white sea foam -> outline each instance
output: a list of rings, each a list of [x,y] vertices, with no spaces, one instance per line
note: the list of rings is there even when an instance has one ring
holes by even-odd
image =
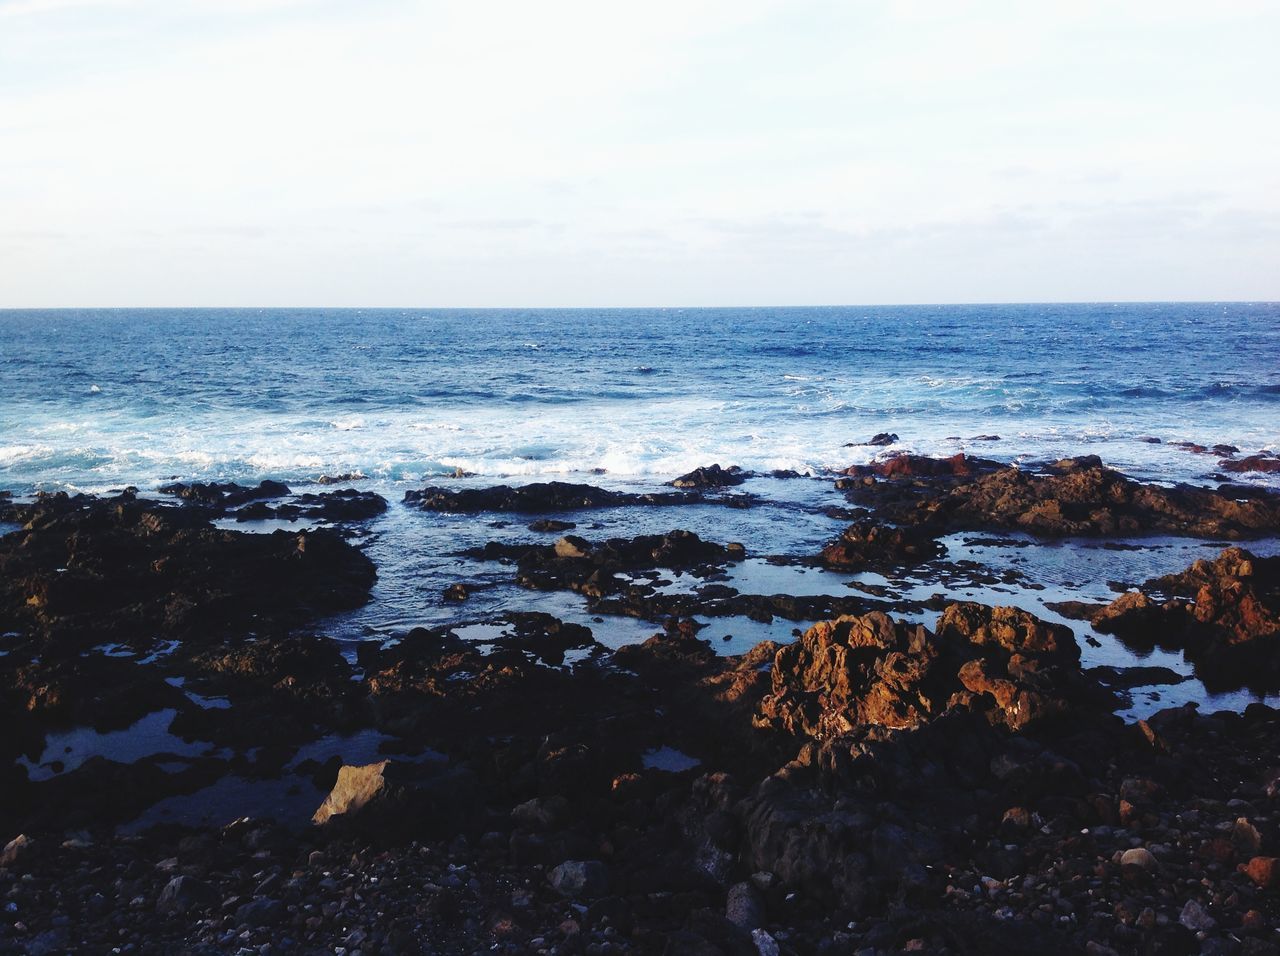
[[[1277,430],[1254,421],[1194,431],[1183,423],[1117,416],[1080,420],[1034,413],[993,418],[972,414],[886,410],[882,395],[879,410],[865,385],[854,393],[832,393],[817,401],[784,406],[702,397],[626,402],[600,401],[550,409],[541,405],[458,407],[436,416],[418,409],[384,410],[375,415],[311,416],[205,410],[184,415],[179,422],[123,412],[85,417],[56,414],[7,423],[8,443],[0,446],[0,486],[20,490],[55,484],[97,489],[133,483],[145,488],[167,478],[254,480],[267,477],[304,482],[324,473],[360,472],[382,480],[412,482],[462,469],[484,478],[529,480],[604,470],[610,480],[667,478],[712,461],[760,471],[787,469],[809,474],[842,468],[899,450],[946,456],[962,451],[988,457],[1048,460],[1088,452],[1141,476],[1208,481],[1217,459],[1171,447],[1172,440],[1227,441],[1247,452],[1280,446]],[[882,431],[897,432],[902,439],[890,447],[845,447]],[[1276,476],[1245,476],[1243,480],[1278,485]],[[969,439],[982,433],[1002,436],[998,442],[974,442]],[[1135,439],[1150,433],[1164,441],[1148,445]]]

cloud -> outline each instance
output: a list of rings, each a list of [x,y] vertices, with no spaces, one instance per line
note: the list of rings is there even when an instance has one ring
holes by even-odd
[[[0,305],[65,301],[69,271],[85,304],[163,301],[313,302],[455,304],[503,293],[511,304],[660,302],[663,289],[690,302],[744,289],[774,302],[1004,298],[1003,289],[1061,289],[1062,273],[1113,276],[1101,257],[1151,259],[1133,297],[1148,297],[1158,269],[1220,297],[1280,290],[1268,269],[1244,278],[1235,264],[1275,254],[1280,197],[1280,118],[1270,90],[1280,87],[1280,68],[1267,39],[1280,25],[1280,12],[1254,2],[1225,11],[1187,3],[1100,5],[802,3],[656,0],[643,8],[569,0],[547,4],[312,0],[0,0],[0,220],[11,230],[0,266]],[[1114,297],[1123,278],[1107,278],[1106,297]],[[38,234],[78,237],[61,245]]]

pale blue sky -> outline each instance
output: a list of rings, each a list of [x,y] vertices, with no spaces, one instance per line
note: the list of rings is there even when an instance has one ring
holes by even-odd
[[[808,2],[761,0],[446,2],[299,0],[0,0],[0,306],[192,305],[584,306],[1280,298],[1280,4],[1272,2]]]

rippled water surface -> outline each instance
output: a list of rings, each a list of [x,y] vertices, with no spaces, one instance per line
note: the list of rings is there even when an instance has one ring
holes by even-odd
[[[1050,456],[1089,451],[1140,474],[1197,479],[1213,469],[1215,459],[1170,447],[1169,441],[1227,442],[1251,451],[1280,444],[1280,304],[1100,304],[1094,305],[519,311],[206,310],[0,311],[0,488],[102,488],[129,482],[144,488],[168,477],[300,480],[350,471],[399,482],[462,469],[486,476],[537,476],[603,469],[616,478],[671,475],[714,459],[754,468],[816,469],[868,458],[875,449],[843,447],[885,430],[901,436],[897,446],[934,454],[970,449],[997,457]]]

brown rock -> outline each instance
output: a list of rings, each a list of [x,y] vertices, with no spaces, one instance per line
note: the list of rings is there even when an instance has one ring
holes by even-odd
[[[880,566],[909,566],[919,564],[941,555],[944,550],[933,535],[910,528],[893,528],[874,521],[858,521],[846,528],[838,541],[824,548],[820,560],[829,567],[852,570]]]
[[[1258,886],[1265,889],[1270,889],[1280,887],[1280,858],[1273,857],[1255,856],[1242,866],[1241,870]]]
[[[1048,624],[1019,609],[963,604],[949,606],[940,619],[936,636],[922,626],[911,627],[877,612],[862,616],[846,616],[814,625],[798,642],[778,650],[771,673],[771,690],[758,709],[756,723],[821,738],[842,734],[864,725],[899,729],[917,727],[958,706],[979,710],[992,722],[1016,729],[1069,707],[1069,697],[1082,682],[1076,662],[1080,652],[1069,629]]]

